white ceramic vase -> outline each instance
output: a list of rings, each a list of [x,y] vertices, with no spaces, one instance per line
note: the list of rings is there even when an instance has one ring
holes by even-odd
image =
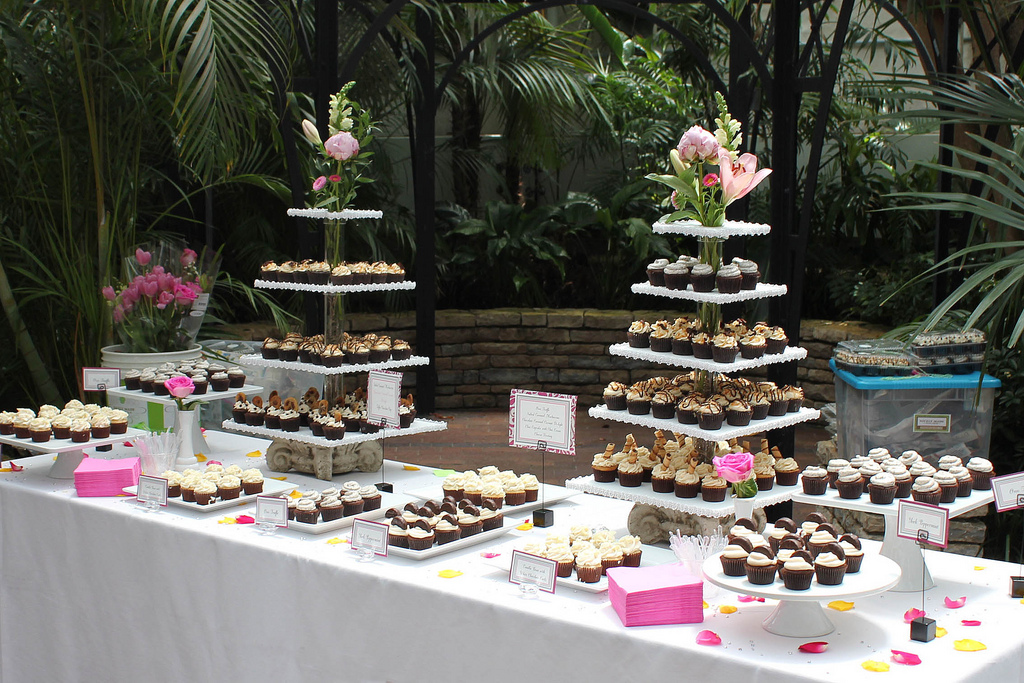
[[[177,415],[177,421],[175,430],[180,433],[181,440],[175,465],[178,470],[198,464],[194,446],[194,433],[197,427],[197,410],[178,410]]]

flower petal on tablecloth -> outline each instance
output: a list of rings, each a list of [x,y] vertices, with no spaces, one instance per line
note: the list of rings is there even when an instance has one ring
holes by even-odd
[[[921,660],[919,656],[912,653],[895,650],[891,650],[893,661],[901,664],[910,665],[917,665],[921,664]]]
[[[980,642],[972,639],[962,639],[954,641],[954,649],[958,651],[970,652],[979,651],[987,649],[987,646]]]
[[[421,468],[411,465],[407,465],[403,466],[403,469],[407,471],[419,471],[420,469]]]
[[[455,473],[455,471],[450,469],[436,469],[432,471],[435,477],[445,478]]]
[[[697,645],[720,645],[722,641],[719,635],[709,630],[702,630],[697,634],[696,641]]]
[[[986,567],[984,566],[974,566],[974,570],[977,571],[981,571],[986,569]]]
[[[731,614],[737,612],[738,608],[732,605],[723,605],[719,607],[719,612],[725,614]]]
[[[533,523],[528,521],[517,526],[516,529],[522,531],[528,531],[533,529]]]
[[[806,653],[822,653],[826,651],[828,647],[828,641],[814,641],[799,645],[799,651]]]
[[[218,521],[218,524],[235,524],[237,523],[235,518],[231,517],[225,517]]]
[[[926,612],[915,608],[911,608],[911,609],[904,613],[904,619],[905,623],[910,623],[917,618],[921,618],[926,616]]]
[[[962,620],[961,623],[964,626],[980,626],[982,621],[977,620]]]
[[[486,559],[492,559],[500,556],[502,554],[500,553],[487,552],[483,552],[479,554],[481,555],[480,556]]]
[[[289,498],[293,499],[297,499],[302,497],[302,493],[297,490],[293,490],[289,495]]]
[[[461,571],[449,569],[438,571],[438,577],[447,579],[454,578],[464,575]]]
[[[754,602],[757,599],[753,596],[749,595],[742,595],[737,598],[739,602],[744,603]]]
[[[861,664],[862,668],[868,671],[875,672],[888,672],[890,668],[888,663],[880,661],[868,660]]]
[[[946,629],[942,627],[937,627],[936,630],[936,636],[937,638],[941,638],[947,635],[948,633],[947,629]]]
[[[703,609],[705,609],[709,608],[709,604],[705,601],[701,601],[703,602]]]
[[[254,524],[255,520],[252,516],[246,515],[239,515],[236,519],[237,524]]]
[[[965,595],[957,599],[953,599],[948,596],[944,598],[944,603],[947,608],[954,609],[962,608],[965,604],[967,599]]]
[[[246,457],[253,458],[255,458],[262,457],[263,453],[261,451],[257,450],[253,451],[246,454]]]
[[[332,545],[343,544],[347,544],[349,541],[346,539],[339,537],[333,537],[325,542]]]
[[[828,602],[827,607],[839,611],[848,611],[854,608],[855,603],[854,602],[839,600]]]
[[[199,452],[196,456],[197,462],[207,462],[207,457]],[[208,464],[223,464],[216,461],[212,461]]]

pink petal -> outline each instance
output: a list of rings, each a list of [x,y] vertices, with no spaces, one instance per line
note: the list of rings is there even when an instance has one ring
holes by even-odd
[[[923,617],[927,614],[923,611],[915,608],[913,608],[904,613],[904,619],[905,623],[911,623],[915,619]]]
[[[491,559],[500,556],[500,553],[486,552],[482,552],[484,553],[480,553],[480,556],[487,559]]]
[[[962,620],[961,623],[965,626],[980,626],[981,624],[982,623],[978,620]]]
[[[821,653],[826,651],[828,647],[828,641],[814,641],[800,645],[798,649],[802,652],[809,653]]]
[[[696,643],[700,645],[718,645],[722,642],[720,637],[712,631],[708,630],[703,630],[698,633],[696,640]]]
[[[241,524],[254,524],[255,522],[254,517],[247,515],[239,515],[236,519],[236,523]]]
[[[18,472],[24,470],[24,466],[21,466],[17,464],[13,461],[10,462],[10,467],[12,472]]]
[[[910,665],[917,665],[921,664],[921,660],[919,656],[912,653],[895,650],[891,650],[893,662],[894,661],[901,664]]]
[[[215,465],[222,465],[222,462],[214,460],[211,460],[207,461],[206,466]]]
[[[753,602],[757,599],[753,596],[749,595],[742,595],[738,597],[738,602],[745,603]]]
[[[966,596],[963,596],[958,599],[952,599],[948,596],[944,598],[944,603],[947,608],[956,609],[964,606],[966,602]]]

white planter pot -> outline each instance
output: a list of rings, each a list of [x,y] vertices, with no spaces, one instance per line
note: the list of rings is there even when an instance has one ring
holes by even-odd
[[[124,351],[124,345],[114,345],[101,348],[101,359],[103,367],[116,368],[124,370],[135,369],[141,370],[147,367],[156,367],[166,362],[177,362],[201,358],[202,353],[202,347],[196,343],[189,350],[157,353],[133,353]]]

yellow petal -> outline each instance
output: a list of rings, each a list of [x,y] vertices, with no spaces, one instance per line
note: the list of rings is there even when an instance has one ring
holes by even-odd
[[[236,524],[237,522],[236,518],[230,517],[225,517],[218,521],[218,524]]]
[[[460,571],[448,569],[439,572],[438,575],[441,578],[455,578],[464,574]]]
[[[724,614],[729,614],[737,612],[737,607],[730,605],[723,605],[719,607],[719,611]]]
[[[977,571],[981,571],[986,569],[986,567],[984,566],[974,566],[974,570]]]
[[[198,462],[206,462],[208,458],[204,455],[200,453],[195,456]]]
[[[888,672],[890,668],[888,663],[882,661],[868,660],[863,662],[861,666],[866,670],[874,672]]]
[[[419,471],[420,469],[419,467],[411,465],[406,465],[402,468],[407,471]]]
[[[334,537],[326,541],[327,544],[335,545],[338,544],[348,543],[348,540],[340,537]]]
[[[516,527],[517,530],[526,531],[532,530],[533,526],[532,522],[526,522]]]
[[[3,467],[5,468],[0,468],[0,472],[12,472],[12,469],[9,467]]]
[[[703,601],[703,608],[705,609],[709,608],[709,604],[705,601]]]
[[[261,451],[257,450],[253,451],[246,454],[246,457],[255,458],[261,457],[263,454]]]
[[[276,480],[283,481],[287,480],[287,477],[285,476],[282,476],[278,477],[268,477],[268,478]]]
[[[292,499],[297,499],[302,497],[302,494],[297,490],[293,490],[288,496]]]
[[[936,630],[936,637],[939,638],[946,636],[948,632],[945,628],[941,627],[937,627]]]
[[[987,649],[986,645],[978,641],[970,639],[963,639],[954,641],[954,648],[959,651],[971,652],[984,650]]]
[[[854,602],[850,602],[841,600],[835,600],[827,604],[827,607],[839,611],[848,611],[854,608]]]

